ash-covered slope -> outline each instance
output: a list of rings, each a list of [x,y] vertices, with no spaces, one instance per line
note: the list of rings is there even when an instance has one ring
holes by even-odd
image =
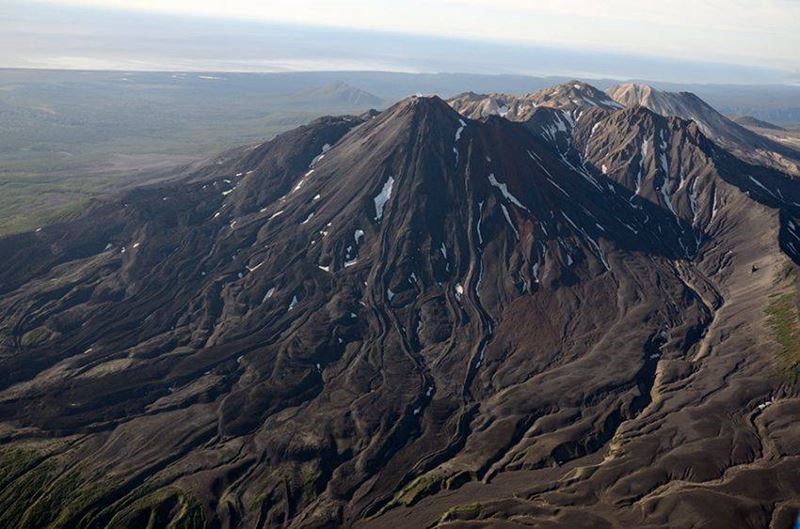
[[[795,174],[800,174],[800,153],[760,135],[725,117],[697,96],[689,92],[663,92],[646,85],[626,83],[608,89],[608,95],[616,101],[628,107],[639,105],[644,106],[661,115],[679,117],[695,121],[706,136],[738,155],[743,159],[752,163],[757,163]]]
[[[3,323],[0,347],[1,522],[5,527],[332,527],[524,526],[575,527],[619,526],[688,527],[701,523],[758,527],[785,519],[800,491],[797,454],[799,400],[789,376],[795,368],[772,339],[763,312],[775,293],[793,299],[800,187],[780,173],[748,166],[713,144],[691,122],[664,118],[644,109],[618,110],[591,105],[537,108],[523,125],[493,115],[482,121],[465,119],[438,98],[409,98],[378,115],[320,120],[261,146],[233,151],[179,182],[136,190],[101,203],[75,221],[0,240],[0,310]]]

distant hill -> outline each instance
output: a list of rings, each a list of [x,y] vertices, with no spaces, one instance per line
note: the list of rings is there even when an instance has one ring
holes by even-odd
[[[751,116],[741,116],[730,118],[734,121],[740,125],[750,128],[757,128],[781,131],[785,131],[786,129],[772,123],[765,121],[759,119]]]
[[[336,82],[301,92],[292,97],[293,100],[308,100],[311,102],[326,105],[338,105],[356,108],[360,107],[367,108],[380,107],[383,103],[382,99],[366,91],[353,86],[345,82]]]

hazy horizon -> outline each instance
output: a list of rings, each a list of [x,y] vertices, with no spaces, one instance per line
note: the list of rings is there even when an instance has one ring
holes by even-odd
[[[189,14],[166,10],[148,10],[138,2],[139,9],[116,9],[111,3],[99,0],[80,6],[48,2],[21,3],[14,1],[1,3],[0,67],[17,68],[153,71],[282,72],[313,71],[392,71],[412,73],[471,73],[577,77],[589,79],[643,79],[666,82],[749,84],[797,84],[800,74],[786,62],[764,66],[709,60],[707,53],[690,59],[597,46],[580,46],[563,42],[503,41],[493,38],[468,37],[443,32],[445,36],[400,31],[396,28],[365,29],[355,21],[351,28],[334,24],[323,26],[307,17],[243,20],[234,16],[213,18],[213,13]],[[617,22],[596,18],[600,35]]]

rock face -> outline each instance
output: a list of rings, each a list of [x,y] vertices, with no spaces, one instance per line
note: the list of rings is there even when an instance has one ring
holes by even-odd
[[[708,139],[696,123],[581,96],[558,87],[517,104],[513,122],[474,104],[463,116],[439,98],[409,98],[379,114],[321,119],[259,146],[231,151],[179,179],[98,201],[79,219],[0,240],[0,484],[0,520],[4,527],[432,527],[787,527],[800,497],[797,276],[800,185],[783,173],[745,163]]]
[[[800,152],[760,135],[729,119],[721,114],[694,94],[687,92],[674,93],[658,91],[650,86],[630,83],[626,83],[610,88],[607,92],[612,99],[628,107],[639,105],[644,106],[661,115],[679,117],[695,121],[706,136],[718,143],[746,161],[771,167],[800,176]]]

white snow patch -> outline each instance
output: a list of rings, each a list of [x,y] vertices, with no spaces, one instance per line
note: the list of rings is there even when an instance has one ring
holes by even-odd
[[[665,179],[660,188],[660,192],[662,196],[664,202],[670,211],[675,217],[677,223],[679,224],[680,220],[676,212],[672,203],[671,198],[668,193],[666,188],[667,180]]]
[[[360,229],[356,229],[354,233],[354,239],[356,244],[359,244],[361,239],[363,239],[365,235],[364,231]]]
[[[508,211],[505,205],[501,204],[501,208],[505,218],[509,226],[510,226],[514,233],[516,238],[519,240],[520,237],[518,232],[511,219]]]
[[[774,198],[778,198],[773,194],[773,192],[767,188],[759,181],[753,177],[752,176],[748,176],[749,179],[759,187],[767,193]]]
[[[482,209],[484,202],[480,200],[479,204],[479,208],[478,219],[476,225],[476,232],[478,239],[479,244],[483,244],[483,240],[480,227],[481,227],[481,217]]]
[[[515,205],[525,210],[525,211],[529,211],[515,196],[511,194],[508,190],[507,184],[498,182],[493,173],[490,173],[488,177],[490,184],[495,187],[499,189],[505,198]]]
[[[611,270],[604,253],[595,240],[590,237],[583,229],[578,227],[566,213],[562,212],[563,216],[575,230],[582,234],[584,238],[597,253],[606,269]]]
[[[331,145],[327,144],[324,144],[322,148],[322,152],[313,159],[312,160],[309,167],[312,167],[324,158],[325,154],[330,150],[331,146]]]
[[[290,303],[288,307],[289,312],[290,311],[297,305],[298,301],[297,296],[295,295]]]
[[[570,195],[559,185],[556,182],[549,178],[547,178],[548,182],[550,183],[560,191],[566,196],[569,197]]]
[[[382,217],[384,208],[391,196],[392,189],[394,182],[394,178],[391,176],[389,176],[383,187],[381,191],[374,199],[376,214],[375,221],[380,220]]]

